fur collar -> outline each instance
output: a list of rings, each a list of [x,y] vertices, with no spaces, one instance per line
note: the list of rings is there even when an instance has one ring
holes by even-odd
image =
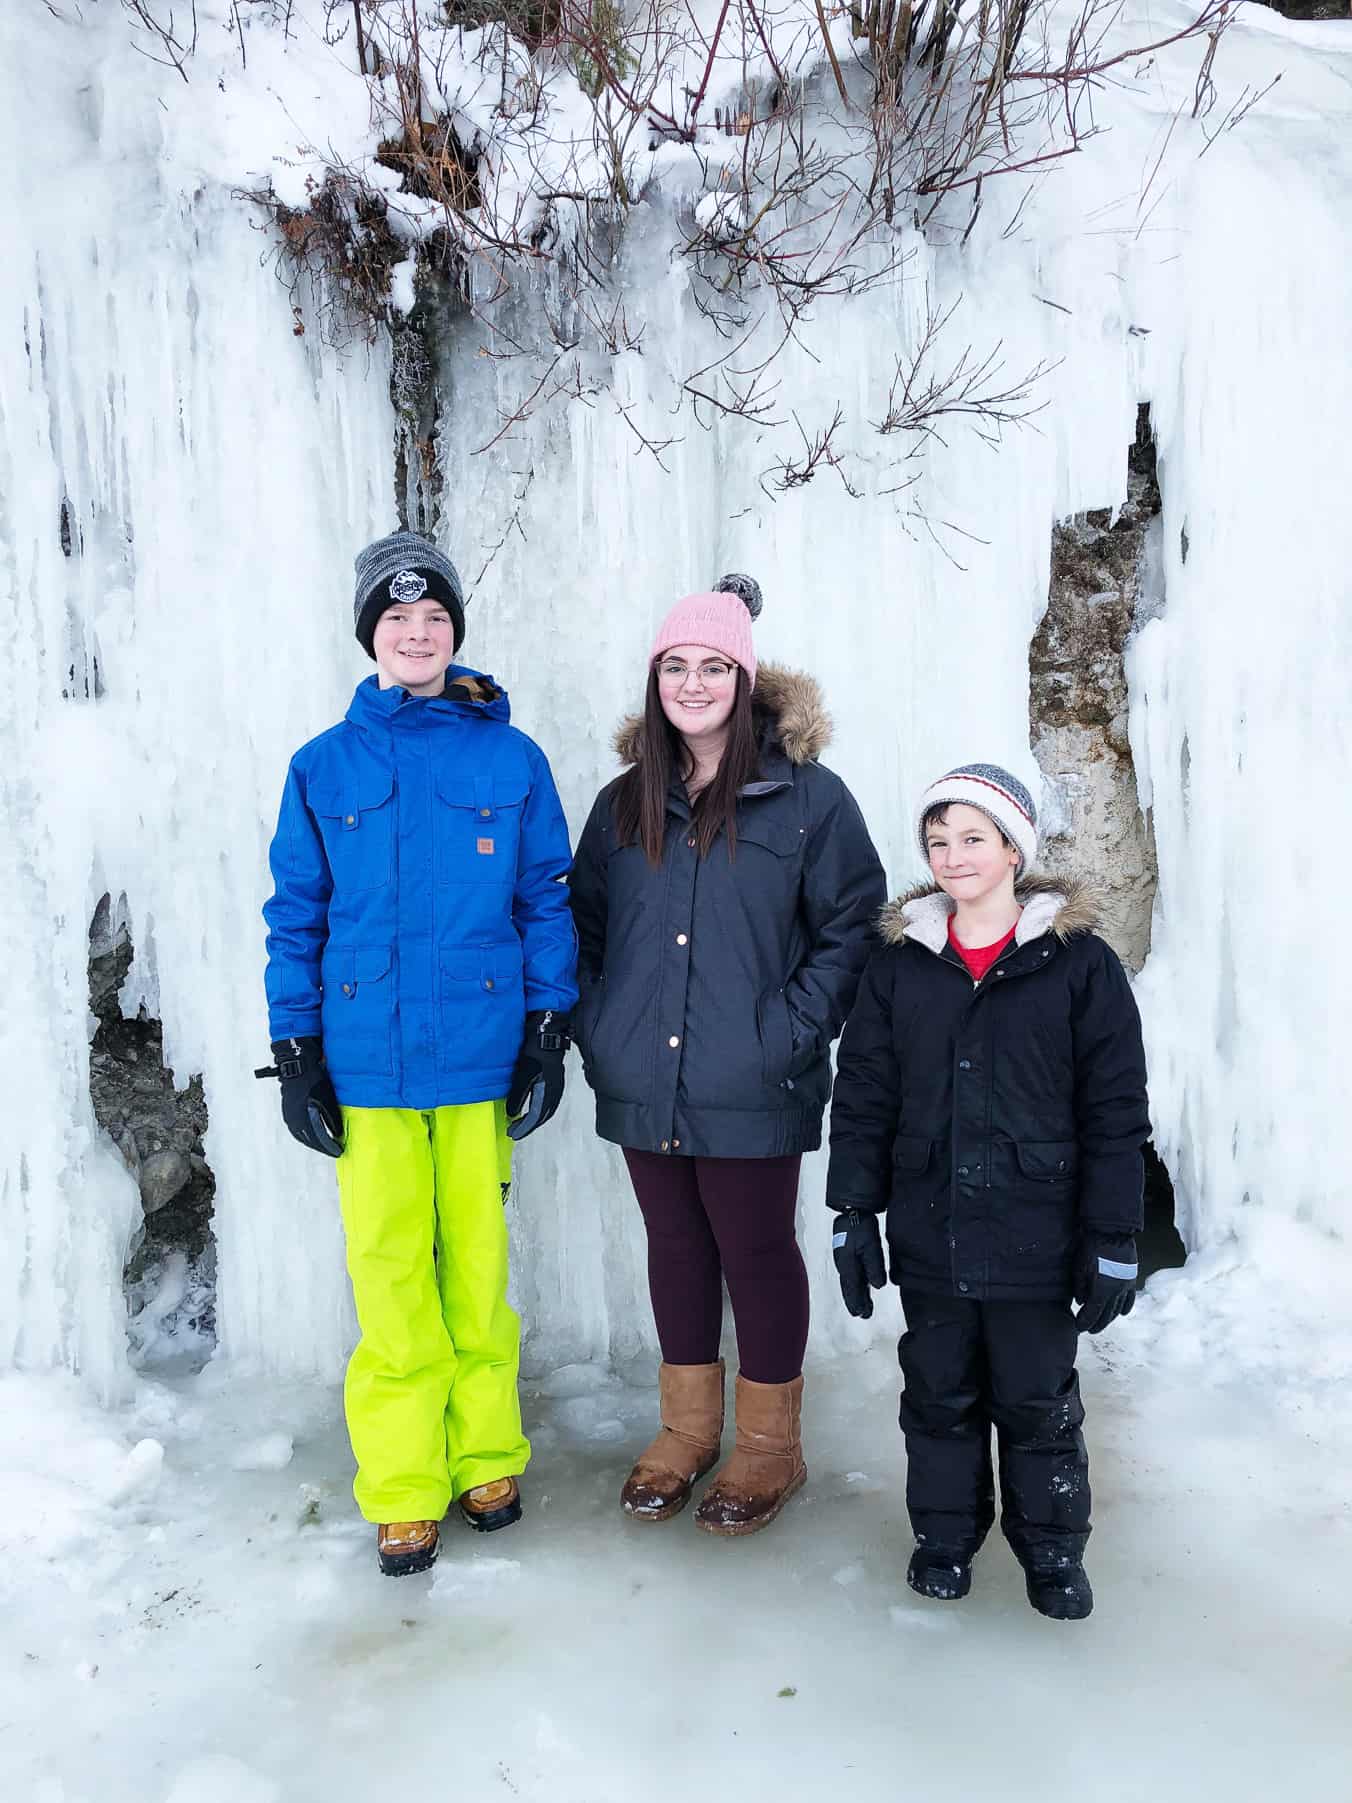
[[[490,703],[504,693],[490,678],[467,672],[447,682],[441,698],[451,701],[468,701],[485,704]]]
[[[1095,930],[1100,920],[1100,906],[1090,886],[1076,877],[1027,874],[1017,882],[1015,894],[1023,909],[1016,929],[1015,944],[1022,946],[1050,931],[1063,943],[1073,935]],[[885,905],[878,918],[879,933],[886,944],[899,945],[910,939],[941,955],[947,943],[948,921],[955,908],[950,898],[933,882],[920,884]]]
[[[798,765],[815,761],[831,740],[831,722],[818,681],[810,675],[773,664],[760,664],[752,700],[758,733],[776,740],[791,763]],[[641,743],[642,715],[632,713],[622,721],[614,737],[614,748],[621,762],[627,766],[637,763]]]

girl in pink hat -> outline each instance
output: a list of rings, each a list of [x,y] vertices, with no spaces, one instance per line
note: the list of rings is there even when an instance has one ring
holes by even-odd
[[[738,1348],[735,1449],[699,1502],[697,1524],[715,1534],[744,1535],[767,1525],[806,1478],[799,1427],[809,1288],[794,1229],[800,1155],[819,1146],[830,1056],[872,945],[872,920],[884,898],[884,874],[857,805],[840,779],[816,760],[829,739],[829,720],[813,677],[757,662],[751,631],[762,597],[750,577],[725,576],[714,591],[687,596],[668,613],[651,647],[643,712],[622,723],[615,745],[626,770],[600,792],[581,838],[570,882],[582,967],[575,1036],[596,1101],[598,1134],[622,1148],[647,1231],[649,1284],[660,1348],[661,1429],[623,1484],[622,1506],[634,1520],[661,1521],[678,1514],[721,1453],[725,1371],[719,1356],[724,1282],[731,1298]]]

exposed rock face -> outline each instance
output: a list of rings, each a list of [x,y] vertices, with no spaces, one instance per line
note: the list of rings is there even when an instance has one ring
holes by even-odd
[[[394,484],[401,527],[436,538],[441,518],[442,476],[437,451],[443,419],[444,387],[438,365],[467,313],[463,269],[449,246],[434,239],[419,258],[416,304],[405,318],[391,318],[391,397],[396,417]]]
[[[123,1018],[118,997],[132,960],[133,948],[125,927],[117,923],[106,895],[96,911],[90,934],[90,1007],[98,1022],[90,1052],[90,1092],[95,1115],[139,1183],[145,1221],[130,1249],[124,1276],[135,1343],[135,1315],[159,1296],[161,1275],[171,1269],[191,1306],[183,1322],[199,1338],[215,1331],[212,1307],[214,1252],[211,1221],[215,1182],[202,1148],[208,1113],[200,1074],[179,1091],[163,1062],[161,1023],[141,1011],[135,1019]],[[156,1318],[157,1328],[173,1331],[163,1310]]]
[[[1344,19],[1352,15],[1352,4],[1347,0],[1261,0],[1267,5],[1285,17],[1298,20]]]
[[[1033,750],[1050,790],[1040,861],[1047,870],[1069,869],[1089,879],[1104,899],[1104,935],[1134,974],[1146,960],[1158,872],[1151,824],[1140,809],[1128,737],[1128,693],[1122,653],[1134,627],[1164,603],[1157,577],[1161,503],[1148,408],[1142,405],[1129,458],[1128,500],[1115,520],[1107,510],[1054,526],[1048,609],[1030,648],[1030,730]],[[1145,1150],[1145,1227],[1138,1239],[1142,1276],[1184,1262],[1185,1250],[1174,1223],[1174,1197],[1169,1173],[1150,1143]]]
[[[1147,407],[1141,407],[1136,441],[1130,452],[1128,500],[1118,516],[1098,511],[1054,527],[1049,605],[1030,649],[1030,715],[1032,748],[1053,795],[1045,825],[1041,862],[1048,871],[1074,870],[1093,882],[1105,902],[1105,935],[1132,972],[1139,970],[1147,953],[1157,872],[1153,833],[1139,806],[1127,732],[1128,696],[1122,653],[1148,589],[1152,527],[1161,509]]]

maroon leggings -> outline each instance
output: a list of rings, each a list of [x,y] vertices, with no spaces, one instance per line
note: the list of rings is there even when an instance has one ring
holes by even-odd
[[[650,1293],[663,1359],[670,1364],[705,1364],[718,1359],[722,1321],[722,1282],[726,1278],[736,1328],[741,1374],[756,1383],[785,1383],[801,1374],[809,1320],[808,1279],[794,1231],[800,1158],[675,1157],[622,1148],[646,1226]]]

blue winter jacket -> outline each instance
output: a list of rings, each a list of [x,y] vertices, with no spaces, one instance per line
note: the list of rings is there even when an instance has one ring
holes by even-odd
[[[571,1010],[577,998],[575,937],[564,880],[571,862],[566,823],[546,759],[535,743],[510,725],[507,694],[475,671],[452,666],[445,696],[423,700],[369,678],[358,686],[345,719],[300,749],[291,762],[269,858],[276,888],[263,910],[268,927],[266,983],[272,1038],[320,1035],[338,1099],[347,1105],[420,1109],[497,1098],[506,1094],[522,1040],[526,1010]]]

